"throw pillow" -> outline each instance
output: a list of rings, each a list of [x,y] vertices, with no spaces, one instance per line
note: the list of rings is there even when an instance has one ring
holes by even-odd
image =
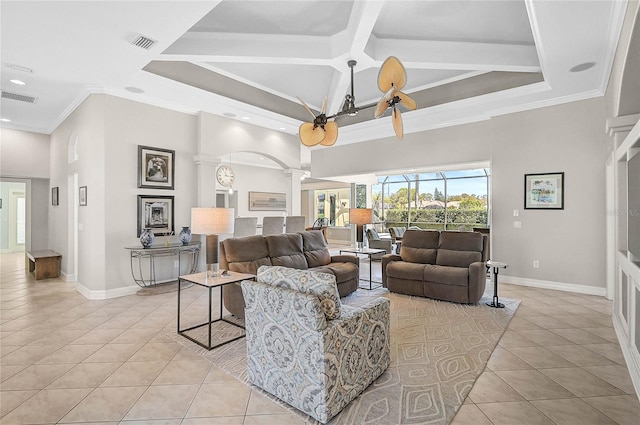
[[[264,283],[299,291],[299,292],[316,295],[321,303],[326,319],[330,320],[339,318],[341,314],[341,306],[338,289],[334,275],[315,271],[301,270],[286,267],[276,266],[260,266],[257,272],[257,281]]]

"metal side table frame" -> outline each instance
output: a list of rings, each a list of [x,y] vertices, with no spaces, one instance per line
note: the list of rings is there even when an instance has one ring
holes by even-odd
[[[498,308],[504,308],[505,306],[504,304],[499,302],[498,293],[498,279],[499,269],[502,268],[506,269],[509,265],[506,263],[488,260],[486,263],[487,270],[493,267],[494,292],[493,298],[491,303],[487,302],[486,304],[491,307]]]

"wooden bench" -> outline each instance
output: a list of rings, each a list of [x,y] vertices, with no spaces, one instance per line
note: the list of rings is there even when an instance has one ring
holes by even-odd
[[[44,250],[40,251],[26,252],[26,261],[29,272],[34,272],[36,280],[59,277],[61,258],[61,254],[51,250]]]

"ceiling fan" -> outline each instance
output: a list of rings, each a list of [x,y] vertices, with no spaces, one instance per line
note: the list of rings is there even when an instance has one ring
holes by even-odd
[[[331,146],[336,142],[338,134],[338,126],[334,119],[343,115],[355,115],[361,110],[375,107],[374,118],[380,118],[388,108],[392,108],[392,120],[395,133],[398,139],[403,139],[403,126],[400,111],[395,105],[400,104],[410,110],[415,110],[417,106],[415,101],[411,97],[400,91],[406,84],[406,72],[404,67],[396,57],[390,56],[384,62],[379,72],[378,79],[378,87],[383,93],[382,98],[376,103],[356,107],[354,92],[354,73],[353,69],[357,63],[354,59],[347,62],[351,72],[351,92],[345,96],[345,101],[341,110],[334,115],[326,116],[326,109],[327,99],[324,100],[320,114],[316,115],[302,99],[298,98],[302,104],[313,117],[313,121],[302,123],[299,129],[299,137],[302,144],[309,147],[318,145]]]

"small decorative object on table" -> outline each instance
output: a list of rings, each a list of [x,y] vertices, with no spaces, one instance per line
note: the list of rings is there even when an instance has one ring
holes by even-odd
[[[141,232],[140,237],[140,241],[143,247],[147,248],[152,245],[155,239],[155,236],[153,232],[150,228],[146,228]]]
[[[192,239],[192,235],[191,230],[188,226],[183,226],[181,231],[180,234],[180,240],[182,244],[186,245],[190,243]]]

